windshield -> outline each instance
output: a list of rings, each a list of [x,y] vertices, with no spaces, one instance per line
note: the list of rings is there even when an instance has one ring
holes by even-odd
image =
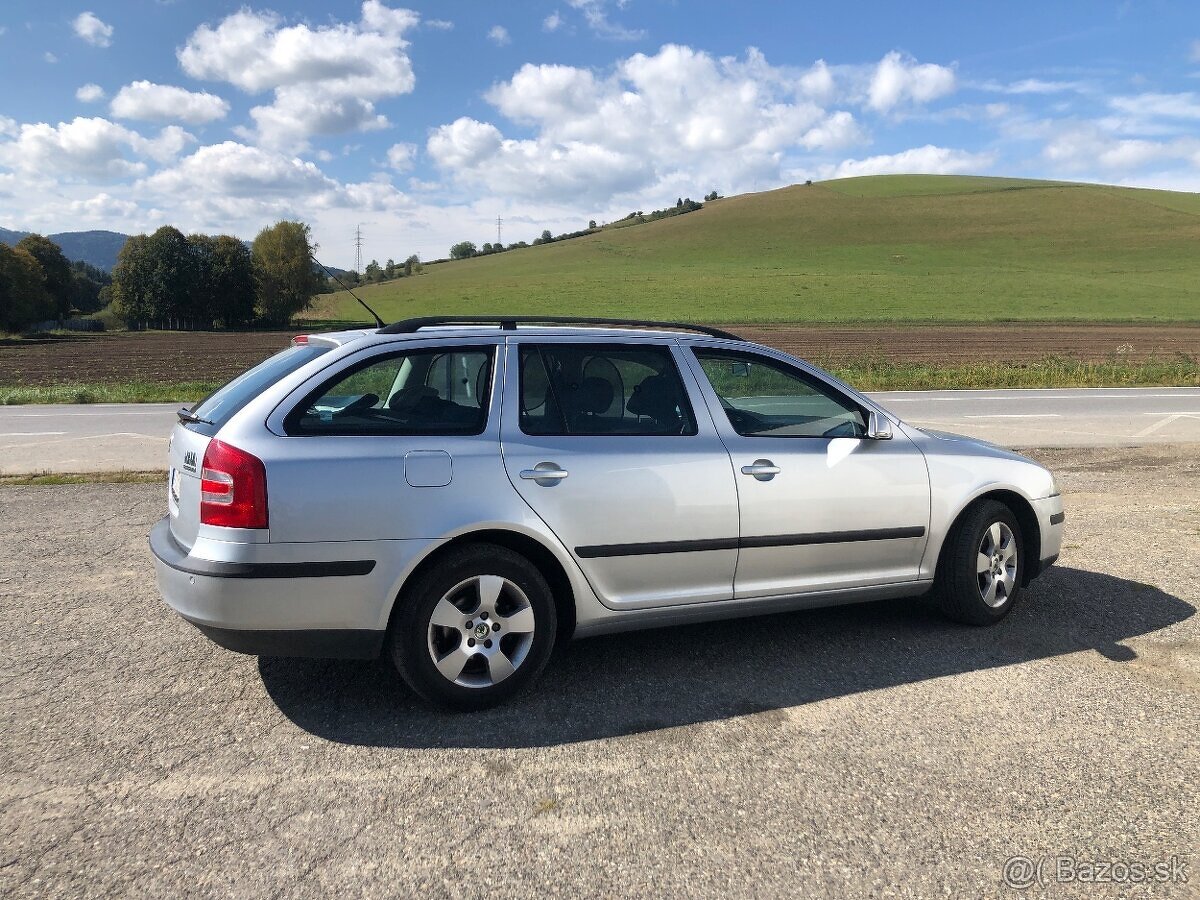
[[[236,413],[268,387],[331,349],[330,346],[310,345],[293,346],[273,356],[238,376],[192,408],[190,412],[195,416],[206,421],[202,423],[188,423],[187,427],[212,437]]]

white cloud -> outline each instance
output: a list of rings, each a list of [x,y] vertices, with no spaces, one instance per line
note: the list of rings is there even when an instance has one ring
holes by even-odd
[[[407,208],[410,202],[385,176],[375,181],[343,184],[325,174],[316,164],[262,148],[228,141],[200,148],[177,163],[138,181],[133,188],[140,197],[173,205],[189,222],[217,230],[230,230],[239,224],[247,234],[275,217],[298,216],[310,221],[331,210],[373,211],[394,214]]]
[[[818,61],[800,77],[799,84],[804,94],[817,103],[826,103],[832,101],[836,94],[836,87],[832,71],[823,59]]]
[[[850,113],[843,111],[833,113],[800,137],[799,143],[807,149],[834,150],[866,142],[866,135]]]
[[[973,153],[961,150],[926,145],[894,154],[873,156],[863,159],[846,159],[825,173],[826,177],[836,178],[888,174],[977,174],[994,164],[994,156],[989,153]]]
[[[365,0],[360,22],[314,27],[304,24],[286,26],[278,15],[242,9],[213,26],[203,25],[195,31],[177,54],[184,71],[195,78],[228,82],[251,94],[274,90],[274,103],[252,108],[257,140],[268,148],[303,149],[309,137],[386,127],[387,119],[375,111],[375,101],[412,92],[415,82],[404,33],[417,25],[420,17],[412,10],[388,8],[376,0]]]
[[[489,40],[498,46],[504,46],[511,43],[511,38],[507,29],[501,25],[495,25],[489,31],[487,36]]]
[[[665,45],[655,55],[636,54],[619,62],[610,76],[602,77],[587,69],[558,65],[526,65],[484,95],[504,117],[533,129],[535,136],[521,140],[507,138],[495,124],[465,117],[436,129],[426,144],[431,159],[454,180],[475,190],[481,186],[498,194],[557,202],[608,202],[614,194],[639,191],[701,193],[717,184],[726,192],[780,184],[784,159],[799,152],[837,149],[866,139],[854,116],[846,110],[828,110],[810,100],[806,92],[829,93],[830,87],[820,71],[805,85],[793,71],[770,66],[758,50],[749,50],[745,59],[715,58],[685,46]]]
[[[956,86],[954,69],[935,64],[921,64],[911,57],[892,51],[885,55],[876,68],[869,87],[868,106],[879,112],[888,112],[905,103],[924,104],[953,92]]]
[[[1172,160],[1190,161],[1200,170],[1200,138],[1188,136],[1165,140],[1150,140],[1143,138],[1122,138],[1115,135],[1100,122],[1082,122],[1063,125],[1047,124],[1048,138],[1042,152],[1043,157],[1061,171],[1069,173],[1104,171],[1125,173],[1149,164]]]
[[[157,121],[177,120],[193,124],[202,124],[222,118],[229,112],[229,104],[223,99],[208,92],[193,92],[179,87],[158,84],[142,80],[123,86],[111,102],[110,112],[117,118]]]
[[[1191,42],[1190,53],[1190,60],[1193,62],[1200,62],[1200,38]]]
[[[1089,85],[1082,81],[1058,81],[1035,78],[1028,78],[1008,83],[1003,83],[995,81],[987,81],[974,86],[986,91],[1018,95],[1041,95],[1070,92],[1081,92],[1089,89]]]
[[[71,201],[68,205],[68,209],[73,217],[85,219],[92,222],[123,218],[135,215],[139,210],[138,204],[130,200],[116,198],[105,192],[100,193],[87,199]]]
[[[548,15],[543,21],[542,26],[544,31],[549,32],[557,31],[563,25],[563,18],[557,10]]]
[[[454,22],[449,20],[435,19],[424,20],[424,26],[433,30],[446,31],[454,30]]]
[[[387,158],[389,167],[398,172],[407,172],[413,168],[417,151],[416,145],[411,143],[397,143],[387,150]]]
[[[89,83],[78,88],[75,95],[77,99],[82,102],[89,103],[98,101],[102,99],[106,96],[105,91],[98,85],[94,83]]]
[[[645,30],[629,29],[609,20],[607,0],[566,0],[567,4],[582,13],[590,29],[598,36],[615,40],[640,40],[646,36]],[[617,6],[622,9],[628,4],[624,0],[618,0]]]
[[[166,194],[186,194],[194,191],[235,198],[240,196],[249,199],[300,197],[336,190],[338,185],[313,163],[230,141],[218,144],[203,146],[170,168],[159,171],[141,183],[151,191]]]
[[[503,144],[503,136],[495,126],[466,117],[462,117],[450,124],[439,127],[429,138],[427,148],[429,152],[441,166],[454,170],[465,170],[473,168],[496,154]]]
[[[110,46],[114,30],[112,26],[104,22],[89,10],[77,15],[72,24],[75,34],[89,44],[99,47],[106,47]]]
[[[1140,118],[1152,118],[1156,117],[1200,120],[1200,94],[1186,92],[1173,94],[1155,93],[1144,93],[1132,96],[1120,96],[1111,98],[1109,102],[1113,109]]]
[[[43,55],[44,61],[49,64],[54,64],[58,62],[58,58],[53,52],[47,51]]]
[[[138,175],[146,171],[145,158],[167,163],[195,138],[177,126],[168,126],[152,139],[103,118],[77,117],[71,122],[53,126],[47,123],[22,124],[12,140],[0,144],[0,165],[34,176],[59,176],[67,179],[100,180]]]

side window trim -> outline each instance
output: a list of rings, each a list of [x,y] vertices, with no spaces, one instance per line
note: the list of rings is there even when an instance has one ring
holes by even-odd
[[[515,353],[516,371],[514,380],[518,411],[516,418],[518,430],[524,435],[532,437],[568,437],[575,438],[615,437],[626,438],[649,437],[694,437],[700,433],[699,422],[683,369],[674,351],[675,346],[668,342],[632,341],[625,343],[618,341],[601,341],[523,340],[509,343]],[[545,354],[559,348],[585,348],[594,348],[601,353],[604,349],[634,351],[651,349],[661,354],[667,361],[677,381],[680,398],[690,429],[676,434],[669,433],[605,432],[571,432]],[[559,412],[563,426],[562,431],[533,433],[526,431],[522,414],[525,367],[524,352],[535,351],[547,378],[547,391]]]
[[[289,398],[281,405],[292,404],[278,419],[282,436],[300,438],[327,437],[367,437],[386,438],[407,437],[422,438],[478,436],[487,432],[496,418],[491,409],[496,391],[497,360],[504,347],[504,343],[481,342],[481,343],[421,345],[417,346],[398,344],[383,352],[370,353],[370,348],[364,348],[365,356],[322,378],[315,388],[302,392],[294,403]],[[424,354],[440,357],[452,353],[484,353],[489,374],[485,380],[487,395],[481,399],[480,406],[483,416],[480,428],[472,431],[419,431],[368,432],[362,431],[327,432],[303,431],[297,428],[297,422],[309,405],[334,385],[370,367],[396,358]]]
[[[801,365],[757,351],[714,344],[696,342],[687,344],[695,376],[700,383],[707,403],[710,395],[716,402],[716,407],[710,411],[719,428],[726,429],[735,436],[741,438],[806,439],[830,440],[828,436],[804,434],[743,434],[733,425],[720,401],[720,397],[704,369],[699,355],[708,352],[725,356],[742,357],[749,362],[756,362],[792,375],[838,405],[857,411],[866,422],[872,410],[861,403],[855,398]]]

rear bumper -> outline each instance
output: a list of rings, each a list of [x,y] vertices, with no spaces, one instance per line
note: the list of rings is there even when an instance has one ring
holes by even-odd
[[[251,629],[229,629],[193,622],[196,627],[217,645],[235,652],[257,656],[359,659],[375,659],[381,654],[385,631],[342,629],[267,630]]]
[[[404,541],[283,545],[198,541],[190,552],[173,538],[167,516],[154,525],[149,536],[159,590],[168,605],[219,645],[238,652],[261,655],[345,658],[374,658],[380,654],[391,606],[406,568],[426,542]],[[356,559],[335,558],[353,553]]]

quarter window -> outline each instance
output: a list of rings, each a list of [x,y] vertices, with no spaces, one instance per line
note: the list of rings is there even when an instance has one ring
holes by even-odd
[[[693,435],[697,433],[694,416],[669,348],[659,346],[523,344],[520,349],[520,425],[523,432],[533,435]]]
[[[793,437],[862,437],[866,431],[866,418],[860,407],[807,373],[770,359],[753,354],[697,349],[695,355],[715,392],[731,425],[738,434],[746,436]]]
[[[406,351],[374,358],[336,376],[312,394],[290,413],[284,427],[291,435],[467,435],[480,433],[485,429],[490,391],[492,350],[488,348],[436,349]]]

